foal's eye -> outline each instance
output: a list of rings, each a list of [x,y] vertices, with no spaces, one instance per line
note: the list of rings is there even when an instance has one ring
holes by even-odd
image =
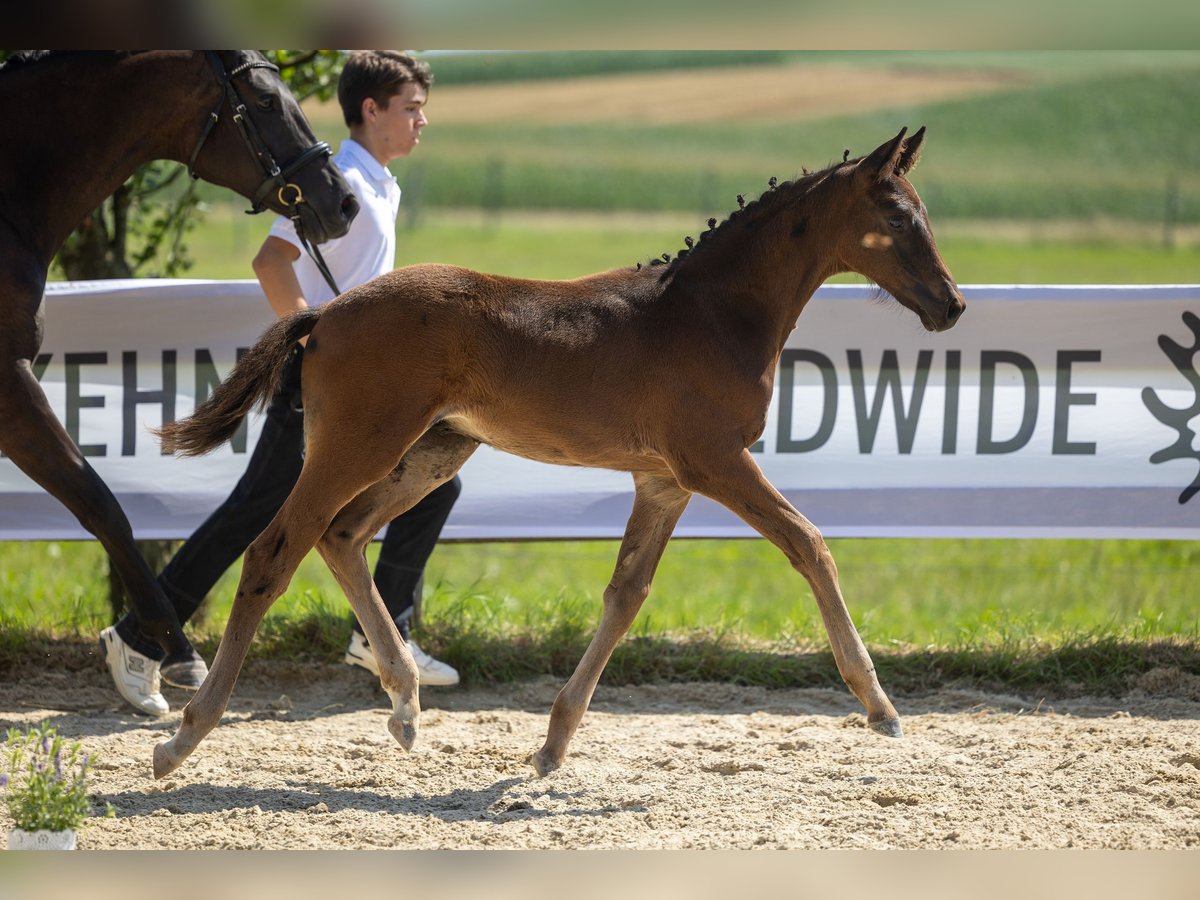
[[[903,218],[897,216],[889,218],[888,223],[891,229],[898,231],[903,230],[905,223]]]

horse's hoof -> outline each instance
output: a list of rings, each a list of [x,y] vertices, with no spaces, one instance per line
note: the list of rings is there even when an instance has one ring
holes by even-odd
[[[899,738],[903,736],[903,731],[900,718],[893,716],[873,722],[869,722],[869,726],[873,731],[886,737]]]
[[[160,668],[160,674],[163,682],[171,686],[195,692],[203,683],[208,673],[208,667],[203,659],[197,657],[193,659],[173,662],[165,661]]]
[[[544,777],[559,769],[562,764],[561,760],[557,761],[553,760],[544,750],[540,750],[531,757],[529,761],[539,776]]]
[[[167,747],[167,742],[161,742],[155,746],[153,753],[153,772],[156,781],[176,770],[183,761],[174,759]]]
[[[402,721],[393,718],[388,721],[389,732],[405,751],[411,751],[415,743],[417,735],[417,724],[415,720]]]

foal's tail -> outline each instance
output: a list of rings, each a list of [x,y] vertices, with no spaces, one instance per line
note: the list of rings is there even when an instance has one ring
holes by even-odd
[[[314,329],[321,311],[310,307],[272,325],[239,361],[232,372],[190,416],[153,430],[166,451],[183,456],[198,456],[210,452],[232,438],[245,416],[256,407],[263,409],[279,387],[284,367],[295,344]]]

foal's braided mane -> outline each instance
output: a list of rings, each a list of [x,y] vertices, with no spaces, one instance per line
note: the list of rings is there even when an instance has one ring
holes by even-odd
[[[678,251],[673,258],[665,253],[649,262],[651,268],[661,269],[660,282],[664,282],[674,276],[682,265],[724,236],[735,230],[737,225],[751,226],[761,219],[773,213],[781,203],[807,190],[836,170],[844,165],[858,162],[845,157],[841,163],[834,163],[819,171],[810,173],[806,169],[800,178],[780,183],[773,177],[768,181],[769,187],[756,199],[746,203],[742,195],[738,195],[739,208],[732,211],[725,220],[719,223],[714,217],[708,220],[708,228],[695,241],[689,236],[684,238],[685,248]],[[642,268],[642,263],[637,263],[637,269]]]

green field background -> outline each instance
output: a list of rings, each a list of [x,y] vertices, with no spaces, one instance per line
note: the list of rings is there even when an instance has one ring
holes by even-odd
[[[905,125],[930,129],[925,154],[912,179],[925,200],[943,255],[960,283],[1200,283],[1200,53],[954,53],[654,55],[624,54],[431,58],[439,78],[430,101],[431,126],[411,162],[393,167],[407,194],[398,229],[398,264],[433,261],[528,277],[571,278],[673,252],[711,216],[726,216],[738,192],[755,197],[771,175],[781,178],[871,149]],[[844,540],[831,541],[852,615],[883,668],[903,667],[910,687],[948,679],[1119,690],[1138,673],[1166,663],[1200,674],[1199,546],[1190,542],[1038,540]],[[934,71],[987,67],[1012,75],[1012,87],[977,97],[800,122],[622,123],[562,126],[549,123],[458,124],[436,119],[438,86],[528,80],[717,65],[793,65],[798,62]],[[764,541],[676,541],[669,547],[650,598],[608,678],[712,677],[772,684],[836,680],[809,588]],[[477,681],[570,670],[595,623],[616,555],[615,541],[439,545],[428,570],[421,641]],[[96,543],[0,543],[0,669],[43,639],[90,641],[109,619],[106,562]],[[311,556],[263,625],[255,652],[335,661],[349,633],[348,607],[317,557]],[[250,257],[270,225],[265,217],[245,217],[226,193],[204,186],[205,216],[188,236],[195,278],[248,278]],[[225,622],[238,567],[220,583],[195,633],[209,656]],[[342,130],[331,107],[308,107],[319,135],[336,143]]]

